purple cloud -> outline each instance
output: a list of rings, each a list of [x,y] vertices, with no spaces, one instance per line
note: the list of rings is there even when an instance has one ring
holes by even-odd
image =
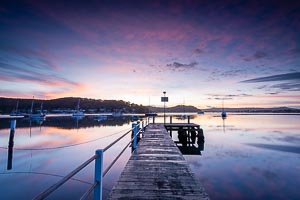
[[[181,63],[177,62],[172,62],[174,63],[168,64],[165,66],[173,71],[188,71],[196,69],[196,66],[199,64],[196,62],[192,62],[188,64]]]

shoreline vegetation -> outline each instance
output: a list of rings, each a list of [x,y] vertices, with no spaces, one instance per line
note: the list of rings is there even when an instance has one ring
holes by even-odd
[[[105,113],[110,112],[133,113],[140,113],[155,112],[159,113],[164,112],[164,108],[162,107],[145,106],[132,103],[121,100],[108,100],[94,99],[74,97],[67,97],[63,98],[53,99],[49,100],[35,99],[35,102],[43,102],[43,112],[48,113],[72,113],[75,109],[79,98],[80,100],[80,106],[81,110],[87,113]],[[10,98],[0,97],[0,114],[7,114],[11,113],[16,110],[16,106],[18,101],[18,111],[22,113],[28,113],[30,110],[32,99],[28,99]],[[225,112],[246,113],[300,113],[300,109],[285,107],[261,108],[250,107],[248,108],[224,108]],[[183,108],[187,113],[204,111],[202,112],[222,112],[222,108],[218,108],[200,109],[194,106],[186,105],[176,105],[178,106],[169,107],[165,108],[167,113],[173,112],[174,113],[178,112],[182,112]],[[40,111],[38,107],[34,109],[35,112]]]

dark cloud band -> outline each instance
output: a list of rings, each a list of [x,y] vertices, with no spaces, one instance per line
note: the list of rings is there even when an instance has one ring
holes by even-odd
[[[241,81],[241,83],[253,83],[262,82],[279,81],[285,81],[296,80],[300,81],[300,72],[294,72],[296,73],[292,73],[282,74],[276,75],[263,77],[252,79]]]

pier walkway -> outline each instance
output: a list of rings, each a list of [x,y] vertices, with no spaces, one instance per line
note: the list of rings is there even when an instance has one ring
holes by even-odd
[[[109,196],[109,199],[198,199],[210,199],[203,188],[195,177],[187,163],[165,128],[164,124],[149,124],[145,132],[143,137],[140,141],[124,169],[118,181],[112,190]]]

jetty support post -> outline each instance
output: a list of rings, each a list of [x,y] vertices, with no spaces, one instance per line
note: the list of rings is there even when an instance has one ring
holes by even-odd
[[[172,126],[170,126],[169,129],[170,133],[170,137],[172,137]],[[172,116],[170,116],[170,124],[172,124]]]
[[[95,161],[95,173],[94,181],[98,183],[97,184],[94,190],[94,200],[102,200],[102,185],[103,167],[103,151],[102,149],[98,149],[97,151],[96,149],[96,155],[98,155],[98,156]]]
[[[203,128],[202,130],[199,126],[198,129],[198,134],[197,135],[198,139],[198,143],[204,142],[205,140],[203,132]]]
[[[16,125],[16,119],[11,119],[10,128],[11,133],[13,131],[15,131]]]
[[[188,129],[187,135],[188,135],[187,141],[188,139],[188,143],[190,146],[191,139],[190,141],[191,137],[191,134],[190,127],[186,128]],[[188,120],[188,124],[190,124],[190,117],[188,114],[187,118]]]
[[[8,155],[7,170],[11,170],[12,168],[12,164],[13,152],[14,140],[14,136],[16,125],[16,119],[11,119],[10,126],[10,134],[8,148]]]

